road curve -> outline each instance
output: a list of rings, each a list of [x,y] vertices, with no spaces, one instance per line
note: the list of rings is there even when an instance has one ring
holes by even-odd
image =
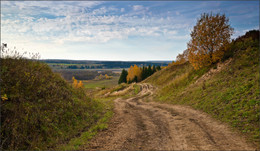
[[[145,84],[140,84],[141,90],[139,94],[128,99],[119,98],[115,100],[115,115],[111,121],[107,130],[101,132],[95,136],[88,145],[83,148],[86,150],[255,150],[256,146],[248,142],[237,133],[232,131],[229,126],[214,119],[205,113],[193,109],[189,107],[176,105],[162,104],[154,102],[145,102],[144,99],[152,99],[151,95],[154,89],[152,85],[143,83]]]

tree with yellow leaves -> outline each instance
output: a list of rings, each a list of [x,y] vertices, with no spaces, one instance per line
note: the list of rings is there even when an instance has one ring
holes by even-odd
[[[191,40],[188,44],[188,57],[189,61],[193,66],[196,70],[204,66],[208,66],[218,61],[222,58],[223,55],[225,50],[224,47],[230,42],[230,38],[233,32],[233,28],[229,25],[229,21],[223,13],[223,15],[217,14],[216,15],[203,13],[205,14],[202,14],[200,19],[198,19],[196,26],[195,25],[191,34],[192,39]]]
[[[127,82],[129,83],[134,82],[132,81],[138,82],[142,80],[141,77],[142,73],[142,69],[140,68],[136,65],[132,66],[130,66],[129,70],[128,68]]]
[[[83,88],[83,84],[82,81],[79,81],[78,86],[77,84],[77,88]]]
[[[74,88],[83,88],[83,84],[82,81],[80,81],[78,82],[74,76],[72,77],[73,83],[74,84],[72,84]]]
[[[74,76],[72,77],[73,83],[74,84],[72,84],[74,88],[77,88],[78,83],[75,77]]]

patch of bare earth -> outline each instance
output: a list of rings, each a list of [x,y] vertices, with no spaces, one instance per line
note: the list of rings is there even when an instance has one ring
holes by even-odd
[[[154,88],[148,84],[141,84],[141,92],[136,96],[125,100],[120,98],[115,100],[115,116],[111,121],[108,129],[101,132],[97,135],[92,140],[84,149],[89,150],[255,150],[256,146],[248,142],[238,134],[230,129],[227,125],[215,120],[205,113],[195,110],[189,107],[175,105],[163,104],[152,102],[144,102],[143,100],[148,98],[152,93]]]

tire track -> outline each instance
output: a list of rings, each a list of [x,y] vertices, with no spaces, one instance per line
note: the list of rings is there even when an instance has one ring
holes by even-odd
[[[175,105],[163,104],[152,102],[144,102],[145,99],[152,99],[152,95],[155,88],[151,85],[143,83],[139,85],[142,87],[140,93],[133,97],[126,99],[119,98],[115,100],[115,116],[111,121],[107,130],[101,132],[91,141],[89,145],[84,147],[84,149],[91,150],[149,150],[255,150],[256,146],[248,142],[242,137],[238,133],[232,132],[228,125],[227,125],[215,120],[205,113],[193,109],[189,107]]]

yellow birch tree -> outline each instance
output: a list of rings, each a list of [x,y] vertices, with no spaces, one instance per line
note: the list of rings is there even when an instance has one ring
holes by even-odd
[[[196,26],[194,26],[193,30],[191,33],[191,37],[192,37],[191,41],[187,44],[188,46],[188,53],[189,51],[188,57],[189,61],[193,66],[196,70],[204,66],[208,66],[220,60],[222,57],[224,53],[225,49],[222,49],[230,42],[230,38],[233,33],[233,29],[229,24],[229,19],[223,14],[224,15],[216,14],[217,15],[203,13],[200,18],[201,19],[198,19]]]

